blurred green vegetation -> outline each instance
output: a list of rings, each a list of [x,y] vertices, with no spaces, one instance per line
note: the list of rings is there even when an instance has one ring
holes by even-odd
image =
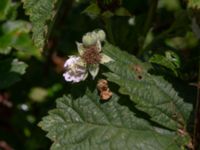
[[[48,110],[55,107],[55,99],[65,93],[74,93],[79,94],[82,92],[79,88],[85,87],[81,83],[77,85],[73,85],[64,81],[62,76],[63,68],[63,64],[68,55],[77,53],[75,42],[80,41],[83,34],[94,29],[100,28],[106,31],[108,41],[126,51],[137,56],[143,60],[151,62],[159,69],[159,73],[174,81],[174,85],[178,81],[185,85],[196,82],[198,74],[199,51],[200,47],[199,43],[200,31],[198,22],[193,22],[198,16],[191,10],[187,8],[187,3],[182,0],[120,0],[113,0],[107,2],[98,0],[78,0],[74,1],[72,0],[62,1],[58,13],[47,42],[42,50],[34,45],[32,38],[32,34],[33,24],[29,21],[29,17],[25,13],[21,0],[0,0],[0,143],[0,149],[6,150],[1,144],[1,142],[6,142],[12,148],[18,150],[41,150],[48,149],[51,143],[45,136],[45,134],[37,125],[41,118],[47,114]],[[194,103],[195,92],[193,87],[189,88],[188,96],[192,94],[190,103]]]

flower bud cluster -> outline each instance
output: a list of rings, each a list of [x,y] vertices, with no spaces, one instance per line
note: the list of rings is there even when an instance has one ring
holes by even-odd
[[[87,77],[89,72],[93,78],[94,79],[98,73],[99,71],[99,64],[102,63],[106,63],[112,60],[111,58],[101,52],[102,51],[101,42],[105,41],[106,36],[104,31],[103,30],[99,30],[97,31],[90,32],[85,34],[82,39],[82,43],[77,43],[76,42],[79,54],[80,55],[76,56],[74,55],[69,57],[69,59],[65,61],[64,67],[66,71],[65,72],[63,75],[66,81],[76,83],[85,80]]]
[[[87,46],[91,46],[97,43],[98,40],[101,42],[105,40],[106,36],[104,31],[102,30],[98,30],[100,31],[95,31],[86,33],[83,37],[82,39],[83,45],[87,47]]]

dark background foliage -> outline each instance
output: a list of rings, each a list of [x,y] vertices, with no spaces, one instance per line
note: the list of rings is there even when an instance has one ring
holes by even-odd
[[[47,114],[48,110],[55,107],[55,98],[71,92],[73,96],[83,95],[87,82],[92,84],[91,79],[87,79],[86,83],[73,84],[65,82],[62,76],[64,62],[68,55],[77,54],[75,42],[80,41],[83,34],[98,28],[104,29],[107,34],[108,41],[113,44],[130,53],[135,55],[142,60],[152,62],[157,70],[151,73],[158,74],[163,76],[174,85],[179,94],[195,106],[196,102],[196,90],[198,78],[199,51],[200,47],[198,38],[200,33],[192,30],[191,26],[198,26],[198,18],[196,24],[192,23],[194,19],[199,17],[198,8],[193,9],[189,9],[185,0],[122,0],[124,1],[116,0],[99,0],[95,1],[83,0],[70,0],[62,1],[54,23],[48,35],[48,42],[45,43],[43,50],[35,47],[31,39],[31,26],[29,20],[29,16],[26,15],[23,7],[23,3],[19,0],[14,1],[6,0],[1,0],[0,3],[0,149],[7,150],[14,149],[19,150],[25,149],[30,150],[38,150],[49,149],[51,142],[45,136],[46,133],[41,130],[37,125],[41,118]],[[12,60],[17,59],[26,64],[17,65],[19,68],[12,66]],[[189,131],[193,132],[194,126],[194,117],[195,111],[191,116],[191,125],[189,125]],[[17,71],[9,72],[12,67]],[[12,26],[7,23],[13,22]],[[199,134],[195,136],[199,139]]]

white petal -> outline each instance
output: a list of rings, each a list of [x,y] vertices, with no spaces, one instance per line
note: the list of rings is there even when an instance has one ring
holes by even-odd
[[[80,58],[79,56],[72,55],[68,57],[70,58],[66,60],[64,64],[64,67],[66,67],[77,62]]]
[[[97,75],[99,71],[99,64],[94,64],[96,65],[90,65],[89,67],[89,71],[93,78],[94,79]]]
[[[113,60],[113,59],[106,55],[102,53],[101,52],[102,59],[101,57],[101,62],[100,63],[102,64],[107,63],[115,60]]]
[[[70,75],[69,75],[66,71],[63,75],[66,81],[67,81],[71,82],[72,80]]]
[[[87,72],[86,64],[85,63],[81,58],[82,57],[76,56],[70,56],[70,57],[65,63],[64,67],[66,68],[66,71],[63,75],[66,81],[70,82],[74,82],[76,83],[86,79],[88,73]]]
[[[83,80],[81,77],[72,77],[72,81],[73,83],[77,83]]]

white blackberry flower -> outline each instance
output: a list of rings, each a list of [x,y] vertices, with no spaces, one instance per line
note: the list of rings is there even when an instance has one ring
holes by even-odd
[[[103,30],[99,30],[97,31],[89,32],[84,35],[82,39],[82,42],[84,43],[76,43],[78,48],[79,56],[70,56],[70,58],[65,62],[64,66],[66,70],[64,74],[63,75],[66,81],[73,82],[77,83],[86,79],[88,75],[88,71],[90,73],[93,78],[94,79],[97,75],[99,71],[99,64],[103,64],[112,61],[112,59],[103,53],[102,54],[102,49],[101,42],[104,41],[106,36],[104,31]]]
[[[66,60],[65,64],[64,65],[65,70],[66,70],[64,74],[63,72],[63,75],[66,81],[72,82],[76,83],[82,81],[86,79],[88,74],[87,72],[86,63],[80,58],[82,57],[76,56],[70,56],[70,58]]]

